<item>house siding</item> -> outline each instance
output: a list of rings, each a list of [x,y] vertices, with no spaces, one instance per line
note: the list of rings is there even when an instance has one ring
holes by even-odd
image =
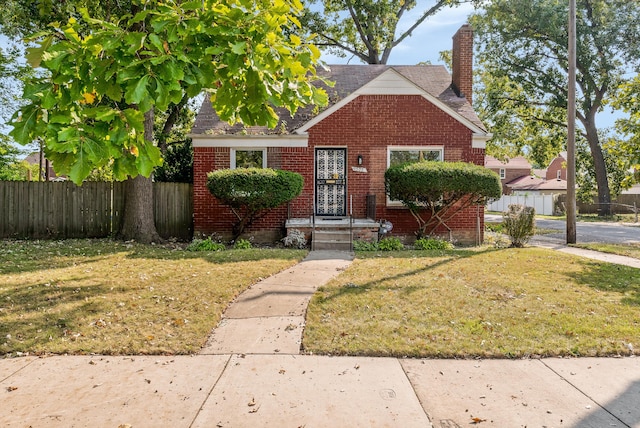
[[[387,147],[392,146],[433,146],[444,147],[444,161],[463,161],[483,165],[485,150],[471,147],[472,135],[471,130],[420,95],[361,95],[309,129],[309,147],[273,147],[267,149],[267,166],[294,171],[303,175],[305,182],[302,194],[288,205],[271,211],[251,226],[247,234],[258,239],[273,239],[281,236],[287,217],[310,217],[313,213],[314,177],[314,155],[316,147],[347,147],[347,198],[353,198],[353,215],[358,218],[366,217],[366,195],[376,194],[376,218],[389,220],[394,223],[393,235],[413,236],[418,224],[407,210],[401,207],[387,207],[384,183],[384,173],[387,168]],[[216,232],[228,237],[235,216],[227,207],[221,206],[209,193],[206,187],[206,175],[210,170],[230,167],[230,155],[229,148],[194,147],[194,228],[196,233],[205,234]],[[483,208],[470,207],[457,215],[449,225],[454,231],[453,238],[464,243],[475,243],[478,238],[476,232],[479,218],[481,235],[483,228]],[[354,171],[351,167],[365,167],[367,172]],[[361,166],[357,164],[358,154],[364,158]],[[446,227],[439,231],[447,234]]]

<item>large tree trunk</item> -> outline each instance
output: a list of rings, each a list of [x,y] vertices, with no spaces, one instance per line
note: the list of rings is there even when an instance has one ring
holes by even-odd
[[[599,211],[599,215],[604,216],[610,215],[611,211],[611,198],[606,166],[596,127],[592,121],[585,123],[586,135],[590,148],[593,159],[598,196]]]
[[[152,179],[139,175],[134,178],[130,178],[126,181],[123,220],[118,236],[122,240],[133,240],[142,243],[161,242],[162,240],[157,231],[154,218],[154,207]],[[145,114],[145,139],[149,141],[153,141],[153,126],[154,118],[153,109]]]

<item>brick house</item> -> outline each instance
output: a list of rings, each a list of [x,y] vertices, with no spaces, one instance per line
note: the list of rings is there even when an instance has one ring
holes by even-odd
[[[539,170],[534,170],[528,160],[521,156],[514,157],[503,162],[489,155],[485,156],[485,167],[499,174],[502,183],[503,195],[516,195],[529,194],[533,195],[556,194],[565,194],[567,189],[566,176],[566,160],[563,153],[554,158],[547,169]]]
[[[381,219],[393,224],[392,235],[411,239],[418,225],[407,209],[385,197],[384,172],[394,162],[423,159],[469,162],[484,166],[486,140],[490,137],[471,107],[472,81],[472,48],[473,34],[470,26],[464,25],[453,38],[453,76],[442,66],[334,65],[317,73],[335,83],[334,88],[326,88],[329,95],[329,105],[317,114],[310,108],[301,109],[294,117],[280,110],[280,125],[274,129],[229,125],[218,118],[207,99],[203,102],[192,131],[194,151],[194,231],[205,235],[214,232],[228,236],[234,219],[232,212],[212,197],[206,187],[207,172],[217,169],[255,166],[292,170],[303,175],[305,182],[302,194],[286,206],[271,211],[252,225],[247,235],[257,240],[275,240],[295,227],[313,235],[313,242],[331,248],[340,248],[346,232],[349,239],[377,239]],[[484,207],[473,206],[461,212],[439,231],[445,236],[467,244],[482,241]]]
[[[511,193],[511,189],[510,184],[524,178],[532,177],[532,167],[526,158],[519,156],[509,159],[503,162],[491,156],[487,155],[485,158],[484,166],[499,174],[502,184],[503,194],[508,195]]]

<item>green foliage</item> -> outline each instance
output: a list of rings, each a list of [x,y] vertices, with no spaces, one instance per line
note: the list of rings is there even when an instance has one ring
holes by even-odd
[[[161,153],[150,137],[145,138],[145,120],[151,118],[154,110],[163,111],[189,97],[208,91],[216,112],[224,121],[275,126],[277,122],[274,106],[284,107],[294,113],[299,106],[310,104],[325,105],[327,100],[325,92],[311,84],[320,53],[317,49],[298,36],[284,34],[300,26],[296,16],[302,9],[296,0],[280,0],[276,8],[270,0],[207,0],[195,2],[166,2],[134,0],[130,13],[112,21],[93,19],[85,8],[80,10],[81,19],[72,18],[34,36],[27,57],[32,66],[45,68],[47,77],[30,81],[25,87],[23,97],[27,102],[14,117],[12,136],[18,143],[27,144],[37,138],[44,138],[46,158],[51,159],[59,174],[67,175],[78,184],[94,169],[113,161],[114,178],[121,180],[141,174],[147,176],[162,163]]]
[[[223,251],[226,249],[225,245],[219,242],[213,241],[211,237],[207,237],[206,239],[194,239],[191,243],[186,249],[188,251],[198,252],[201,251]]]
[[[386,237],[382,239],[377,243],[377,249],[383,251],[396,251],[403,250],[404,246],[398,237]]]
[[[405,249],[404,245],[402,243],[399,238],[395,237],[386,237],[377,242],[374,242],[358,240],[353,242],[353,247],[354,251],[399,251]]]
[[[385,172],[385,184],[387,193],[390,199],[400,201],[408,208],[418,223],[417,238],[431,235],[439,225],[444,223],[461,210],[471,205],[478,204],[485,204],[488,199],[498,199],[502,193],[499,176],[494,172],[481,166],[462,162],[448,162],[424,161],[420,162],[393,166]],[[430,214],[429,219],[422,218],[424,209]]]
[[[159,182],[170,182],[193,183],[193,148],[190,139],[185,141],[174,143],[169,145],[165,154],[163,164],[156,169],[154,173],[154,179]]]
[[[251,249],[252,247],[252,245],[250,241],[245,239],[240,239],[236,240],[233,247],[235,248],[233,249]]]
[[[432,238],[421,238],[416,240],[415,245],[415,249],[420,250],[451,250],[455,248],[452,243],[442,239]]]
[[[357,240],[353,242],[353,247],[354,251],[377,251],[378,249],[378,243],[367,241]]]
[[[494,0],[484,3],[484,9],[472,18],[471,22],[481,43],[478,47],[479,79],[483,87],[478,91],[477,110],[494,135],[487,147],[487,152],[498,157],[527,153],[536,164],[545,165],[563,149],[566,139],[567,81],[568,69],[568,38],[567,33],[568,3],[555,0]],[[577,84],[576,117],[582,127],[577,138],[582,137],[587,143],[593,166],[591,186],[596,186],[600,203],[610,202],[609,168],[603,148],[602,130],[596,127],[596,118],[603,106],[615,99],[619,84],[628,79],[629,72],[640,66],[640,2],[625,0],[577,0]],[[589,167],[583,163],[576,163],[581,171]]]
[[[275,208],[295,198],[301,193],[304,182],[302,175],[290,171],[258,168],[240,168],[238,169],[226,169],[213,171],[208,174],[207,186],[212,195],[231,208],[235,214],[238,220],[233,227],[234,240],[240,236],[247,227],[267,210]]]
[[[629,114],[629,117],[618,120],[616,124],[616,129],[628,139],[619,142],[623,150],[627,154],[627,158],[636,170],[640,170],[640,75],[636,75],[633,79],[627,82],[621,86],[621,90],[618,96],[614,101],[613,106],[622,110]]]
[[[504,225],[507,234],[511,240],[511,246],[519,248],[524,246],[535,233],[535,209],[532,207],[528,207],[517,204],[513,204],[508,206],[508,211],[503,213]]]
[[[312,33],[317,34],[320,40],[319,45],[326,47],[330,53],[343,57],[354,55],[366,64],[386,64],[392,49],[400,43],[428,18],[447,7],[460,5],[461,0],[437,0],[429,7],[425,7],[418,11],[413,10],[419,3],[415,0],[398,1],[388,0],[361,0],[357,1],[335,0],[311,0],[305,15],[305,27]],[[416,18],[413,24],[400,22],[404,15]]]

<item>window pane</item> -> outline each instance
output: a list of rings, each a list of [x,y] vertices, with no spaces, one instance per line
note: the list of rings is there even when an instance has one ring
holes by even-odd
[[[263,157],[264,153],[263,150],[236,150],[236,168],[252,168],[250,167],[263,168]]]
[[[424,150],[419,149],[415,150],[393,150],[393,148],[390,152],[390,166],[396,165],[409,162],[428,161],[441,161],[441,150],[428,149]]]

